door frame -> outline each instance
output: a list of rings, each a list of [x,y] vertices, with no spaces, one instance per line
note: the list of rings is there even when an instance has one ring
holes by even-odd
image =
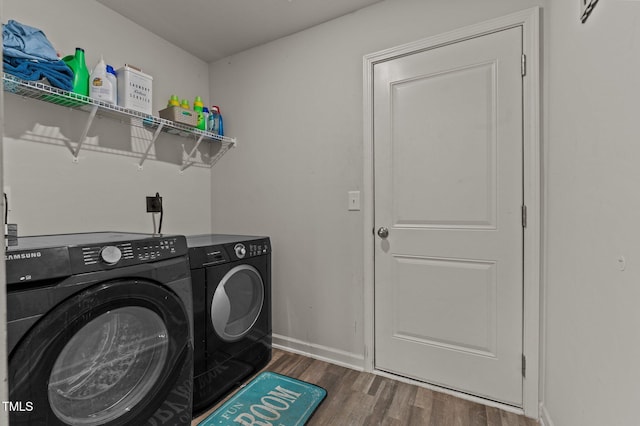
[[[377,63],[418,52],[435,48],[513,27],[523,27],[523,52],[526,58],[526,72],[523,78],[523,182],[524,202],[527,208],[527,218],[524,235],[523,318],[523,354],[526,359],[526,375],[523,379],[523,406],[515,410],[535,419],[539,419],[540,345],[541,246],[542,224],[541,182],[540,63],[540,7],[534,7],[522,11],[364,56],[363,83],[363,132],[364,170],[363,187],[365,197],[363,205],[364,223],[364,366],[366,371],[387,374],[376,370],[374,360],[374,326],[375,322],[374,301],[374,284],[375,275],[374,248],[375,242],[374,223],[373,92],[373,68]],[[445,391],[467,399],[479,400],[485,403],[514,411],[513,407],[480,399],[459,392]]]

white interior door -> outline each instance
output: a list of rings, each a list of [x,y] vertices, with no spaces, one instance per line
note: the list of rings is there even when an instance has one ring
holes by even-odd
[[[377,63],[373,70],[375,223],[380,236],[375,239],[375,368],[517,406],[522,406],[523,254],[522,206],[523,202],[522,27],[515,27]]]

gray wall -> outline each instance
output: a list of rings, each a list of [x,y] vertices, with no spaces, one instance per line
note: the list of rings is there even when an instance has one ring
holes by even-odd
[[[638,330],[640,323],[640,222],[637,217],[640,206],[640,146],[638,133],[640,88],[640,3],[629,1],[600,1],[586,24],[579,24],[577,5],[573,0],[549,1],[548,25],[549,37],[547,130],[547,227],[546,352],[545,405],[550,419],[558,426],[638,425],[637,403],[640,397],[640,342]],[[626,258],[626,268],[621,272],[619,256]]]
[[[82,132],[88,114],[5,94],[4,183],[9,189],[9,220],[18,224],[20,235],[107,230],[153,232],[152,216],[146,212],[144,197],[159,192],[163,196],[165,212],[163,233],[204,233],[210,231],[210,169],[192,167],[180,176],[179,171],[183,144],[190,150],[194,141],[162,134],[152,151],[161,161],[146,161],[143,172],[137,169],[137,159],[127,155],[143,150],[150,132],[104,119],[97,119],[90,132],[86,147],[98,146],[102,151],[86,149],[80,152],[79,164],[73,164],[71,154],[62,143],[63,137],[76,142]],[[103,54],[106,62],[117,68],[125,63],[137,65],[153,77],[154,114],[165,106],[169,96],[173,93],[192,101],[196,95],[207,96],[209,92],[208,65],[94,1],[74,0],[3,0],[3,22],[12,19],[42,29],[61,55],[72,54],[77,46],[86,48],[86,64],[91,70]]]
[[[274,248],[273,290],[274,296],[274,331],[277,343],[361,367],[364,354],[363,331],[363,213],[347,211],[347,191],[363,189],[363,55],[539,5],[543,1],[525,0],[514,1],[388,0],[360,11],[266,45],[221,60],[211,65],[211,100],[222,107],[226,130],[239,138],[239,147],[212,171],[212,222],[213,230],[272,235]]]
[[[75,114],[5,95],[4,176],[11,189],[11,220],[19,223],[25,233],[80,231],[102,228],[149,231],[151,222],[139,203],[143,196],[160,190],[175,211],[165,219],[168,232],[231,232],[272,235],[274,246],[274,330],[280,343],[358,366],[363,359],[363,213],[347,211],[347,191],[362,189],[362,55],[547,2],[540,0],[447,1],[389,0],[356,13],[212,64],[207,75],[207,65],[97,4],[80,0],[4,0],[4,20],[14,18],[43,29],[62,53],[70,53],[80,39],[87,47],[90,67],[102,52],[111,63],[137,63],[155,76],[156,112],[174,90],[190,99],[210,88],[210,103],[222,105],[227,132],[240,142],[212,171],[191,168],[181,177],[172,158],[147,164],[139,173],[132,158],[89,150],[78,165],[72,164],[68,151],[52,142],[58,130],[71,138],[82,130]],[[640,315],[640,249],[636,236],[640,230],[635,207],[640,207],[637,133],[640,65],[638,26],[640,3],[628,1],[600,2],[588,24],[579,24],[577,0],[553,0],[545,9],[544,99],[545,195],[545,364],[544,391],[545,419],[561,426],[628,425],[637,423],[636,403],[640,394],[640,346],[636,338]],[[108,130],[92,141],[108,147],[131,143],[130,134],[117,125],[99,123]],[[54,19],[64,7],[88,18],[71,23]],[[91,31],[97,28],[110,32],[110,39]],[[175,78],[190,69],[190,79]],[[623,272],[620,267],[620,256],[627,261]],[[47,142],[31,142],[33,134]]]

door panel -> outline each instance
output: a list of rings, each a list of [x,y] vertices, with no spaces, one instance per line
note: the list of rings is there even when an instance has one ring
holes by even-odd
[[[462,259],[442,259],[395,256],[395,275],[397,279],[394,304],[404,309],[395,311],[393,337],[429,345],[495,357],[496,335],[495,313],[496,309],[496,264],[492,262],[472,262]],[[429,276],[430,280],[424,283],[424,276]]]
[[[523,235],[521,208],[523,202],[522,99],[522,79],[520,65],[522,50],[521,28],[517,27],[378,63],[374,68],[374,140],[375,226],[389,228],[389,238],[375,240],[375,368],[518,406],[522,405],[521,357],[522,353]]]
[[[475,227],[495,227],[495,130],[496,126],[495,107],[495,64],[490,63],[428,75],[392,83],[391,96],[393,112],[392,123],[392,152],[394,176],[392,194],[394,206],[394,226],[417,226],[448,227],[452,226]],[[435,102],[422,102],[432,98]]]

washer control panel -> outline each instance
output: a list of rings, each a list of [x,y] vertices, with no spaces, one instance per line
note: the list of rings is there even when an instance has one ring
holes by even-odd
[[[8,247],[5,255],[7,284],[26,284],[46,279],[61,278],[76,274],[101,271],[188,256],[186,237],[179,235],[161,235],[114,232],[101,232],[18,237],[18,245]]]
[[[120,267],[168,259],[184,254],[186,250],[186,245],[182,237],[159,237],[132,241],[110,243],[103,245],[90,245],[70,248],[72,268],[84,272],[114,267]]]
[[[176,253],[176,239],[160,239],[158,240],[153,240],[138,244],[134,247],[136,258],[141,261],[153,261],[165,258],[174,257]]]

